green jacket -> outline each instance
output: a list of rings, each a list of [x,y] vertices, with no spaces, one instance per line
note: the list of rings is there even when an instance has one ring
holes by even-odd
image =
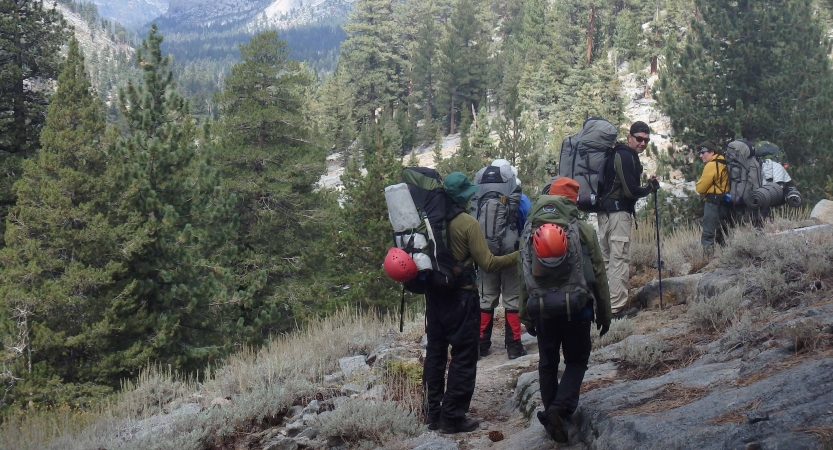
[[[450,222],[449,227],[451,250],[455,259],[463,265],[471,267],[475,264],[488,273],[498,272],[508,268],[519,261],[519,252],[515,252],[502,256],[495,256],[490,252],[478,220],[466,213],[461,213]]]
[[[595,323],[603,325],[609,325],[612,317],[609,286],[603,257],[595,229],[588,222],[578,221],[582,245],[587,247],[596,283],[597,298],[595,308]],[[528,295],[522,262],[519,262],[520,292],[519,319],[528,329],[534,325],[529,317],[526,307]],[[562,196],[555,205],[564,217],[578,217],[579,212],[575,204]],[[557,286],[566,282],[569,278],[569,273],[561,277],[556,277],[541,283],[542,287],[548,288]],[[533,227],[540,225],[533,218]],[[531,209],[530,216],[534,213]]]

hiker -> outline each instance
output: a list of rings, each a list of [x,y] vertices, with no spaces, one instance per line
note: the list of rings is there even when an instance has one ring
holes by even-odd
[[[600,242],[610,286],[611,306],[614,318],[633,317],[638,313],[637,307],[627,308],[629,281],[630,243],[636,201],[648,195],[659,188],[659,181],[652,175],[645,186],[640,184],[643,168],[638,155],[645,150],[650,140],[648,125],[638,120],[631,125],[626,143],[617,143],[614,148],[612,157],[608,158],[605,170],[605,196],[601,203],[597,217],[598,221]]]
[[[464,267],[470,278],[468,283],[463,282],[461,287],[446,289],[428,288],[425,293],[426,301],[426,323],[427,345],[423,376],[427,405],[425,423],[433,430],[439,429],[443,433],[471,432],[479,427],[479,420],[466,417],[474,390],[478,355],[479,310],[480,302],[474,276],[474,263],[488,273],[498,272],[518,263],[518,251],[502,256],[492,256],[477,219],[468,214],[460,213],[450,221],[448,227],[450,246],[454,259]],[[477,188],[461,171],[448,174],[443,183],[446,194],[455,206],[465,210]],[[448,367],[448,378],[446,383],[445,375],[449,344],[451,348],[451,361]]]
[[[478,192],[472,200],[471,210],[473,216],[477,218],[484,235],[489,243],[491,252],[496,255],[503,255],[517,250],[519,239],[530,204],[529,198],[523,194],[517,176],[517,169],[504,159],[496,159],[488,166],[481,169],[475,176],[475,182],[478,187]],[[519,280],[516,264],[499,272],[488,273],[481,268],[478,274],[481,298],[480,303],[480,321],[479,352],[480,358],[488,355],[490,351],[495,309],[501,300],[505,311],[505,343],[508,359],[514,359],[527,354],[521,342],[521,325],[518,318]]]
[[[728,177],[725,160],[722,155],[717,154],[718,146],[708,140],[698,145],[698,156],[704,164],[702,174],[695,187],[697,192],[705,197],[701,242],[705,254],[709,257],[713,256],[715,242],[720,245],[724,244],[725,235],[727,227],[731,225],[731,212],[725,196],[729,191]]]
[[[520,318],[530,334],[537,337],[540,359],[538,367],[541,397],[544,409],[536,415],[555,442],[566,443],[569,439],[565,423],[577,409],[582,380],[587,369],[591,348],[591,322],[595,321],[602,337],[608,332],[611,321],[611,302],[604,260],[594,228],[586,222],[578,219],[577,199],[579,184],[570,178],[562,177],[554,180],[548,188],[549,195],[541,195],[532,206],[522,241]],[[558,377],[559,351],[564,353],[565,369],[559,385]],[[574,306],[564,313],[559,307],[565,304]],[[535,271],[538,265],[544,266],[538,276]],[[578,285],[584,285],[583,290],[575,290]]]

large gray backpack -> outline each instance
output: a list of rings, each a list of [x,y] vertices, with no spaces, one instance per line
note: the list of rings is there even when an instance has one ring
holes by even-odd
[[[516,250],[520,236],[520,231],[517,224],[518,212],[522,193],[510,166],[506,165],[501,167],[489,166],[478,171],[473,182],[478,186],[478,190],[471,200],[471,215],[478,220],[491,253],[498,256],[507,254]]]
[[[615,145],[618,132],[617,128],[607,120],[597,117],[591,117],[585,121],[581,129],[577,134],[567,137],[562,143],[559,161],[559,176],[571,178],[579,183],[579,191],[576,203],[578,208],[583,211],[595,211],[602,198],[602,190],[604,186],[604,176],[607,158],[612,154],[612,150]]]
[[[752,191],[763,186],[762,168],[760,163],[755,156],[754,146],[746,140],[736,140],[729,143],[724,153],[726,168],[728,172],[729,190],[729,202],[734,207],[748,205],[752,206]]]
[[[524,278],[528,293],[527,310],[531,318],[536,319],[540,318],[549,319],[565,315],[569,321],[572,315],[581,311],[594,296],[588,284],[587,271],[595,283],[593,273],[590,266],[586,268],[585,253],[580,240],[580,231],[577,218],[573,217],[567,218],[560,214],[558,207],[554,205],[553,196],[541,195],[532,207],[523,232],[523,244],[521,248],[521,256]],[[567,256],[562,263],[555,267],[545,267],[538,263],[533,248],[532,237],[536,229],[545,223],[554,223],[566,230],[568,244]],[[557,287],[546,288],[542,286],[549,278],[568,278],[566,282]]]

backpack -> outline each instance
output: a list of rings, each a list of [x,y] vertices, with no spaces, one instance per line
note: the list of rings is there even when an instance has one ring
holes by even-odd
[[[736,140],[729,143],[724,152],[724,161],[728,172],[729,194],[728,201],[734,207],[738,207],[751,204],[751,196],[753,191],[762,186],[762,168],[760,162],[756,159],[754,148],[747,140]]]
[[[390,220],[393,227],[393,235],[394,245],[409,254],[416,264],[419,272],[416,278],[403,284],[405,289],[413,293],[424,294],[429,287],[448,289],[459,286],[466,271],[454,258],[451,252],[448,223],[464,211],[448,198],[443,187],[441,175],[433,169],[420,167],[403,168],[401,179],[402,183],[385,187],[385,195]]]
[[[605,185],[604,180],[606,163],[615,145],[618,132],[617,128],[607,120],[599,117],[589,117],[577,134],[568,137],[563,141],[560,154],[558,176],[571,178],[579,183],[579,193],[576,204],[579,210],[586,211],[595,211],[602,199],[601,192]]]
[[[527,300],[527,311],[532,319],[549,319],[565,315],[571,321],[571,315],[580,311],[586,307],[588,300],[595,298],[595,279],[587,248],[582,244],[577,214],[571,214],[570,209],[576,210],[570,201],[560,196],[541,195],[532,206],[524,229],[521,250],[522,271],[529,296]],[[543,266],[534,254],[532,238],[537,228],[546,223],[554,223],[560,226],[567,232],[568,250],[567,256],[561,264],[551,268]],[[544,287],[553,277],[566,281],[558,286]]]
[[[471,215],[478,220],[491,253],[497,256],[504,255],[516,251],[521,232],[518,228],[518,209],[520,204],[522,192],[509,165],[498,167],[492,166],[486,167],[477,172],[473,182],[478,186],[478,190],[472,198],[471,203]]]

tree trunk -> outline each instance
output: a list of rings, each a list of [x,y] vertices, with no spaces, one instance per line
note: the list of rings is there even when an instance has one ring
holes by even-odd
[[[451,97],[450,114],[450,127],[449,134],[454,134],[455,130],[454,106],[454,96],[452,93]]]
[[[590,20],[587,35],[587,42],[586,62],[589,66],[591,62],[592,48],[594,34],[595,16],[595,5],[591,5]]]

